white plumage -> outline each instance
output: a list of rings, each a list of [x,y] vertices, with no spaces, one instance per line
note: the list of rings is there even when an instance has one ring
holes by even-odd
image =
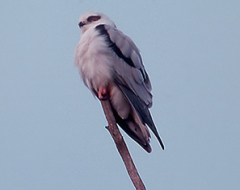
[[[147,152],[151,152],[151,147],[149,143],[150,139],[150,135],[147,127],[148,125],[159,141],[164,150],[164,146],[159,136],[148,109],[152,106],[151,84],[147,73],[144,68],[140,54],[138,49],[131,39],[118,30],[113,22],[104,14],[96,12],[88,12],[81,16],[79,21],[79,25],[82,35],[75,52],[75,64],[78,66],[80,74],[86,86],[100,99],[109,98],[113,109],[114,115],[118,124],[124,131],[144,148]]]

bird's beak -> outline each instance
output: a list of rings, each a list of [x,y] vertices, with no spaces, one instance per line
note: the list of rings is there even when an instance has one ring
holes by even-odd
[[[79,24],[78,24],[80,28],[84,26],[86,23],[84,22],[79,22]]]

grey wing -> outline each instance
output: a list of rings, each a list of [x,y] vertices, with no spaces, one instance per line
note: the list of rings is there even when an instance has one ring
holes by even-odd
[[[155,135],[159,141],[164,150],[164,146],[159,135],[155,126],[148,108],[150,108],[152,104],[151,84],[147,73],[143,65],[141,57],[138,49],[131,39],[123,34],[123,33],[115,28],[110,28],[112,27],[105,26],[107,33],[109,47],[117,54],[120,59],[114,65],[115,74],[114,77],[116,83],[127,98],[131,104],[138,114],[143,123],[148,125]]]

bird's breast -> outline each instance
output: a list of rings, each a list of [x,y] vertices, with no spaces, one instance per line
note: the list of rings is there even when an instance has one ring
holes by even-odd
[[[110,82],[112,81],[113,69],[112,65],[114,62],[114,57],[111,53],[104,40],[101,36],[95,35],[83,35],[78,45],[76,50],[75,61],[79,69],[80,74],[82,77],[85,84],[86,84],[89,89],[93,89],[96,91],[102,87],[106,86]]]

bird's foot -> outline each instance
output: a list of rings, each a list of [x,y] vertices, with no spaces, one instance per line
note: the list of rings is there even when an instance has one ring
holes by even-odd
[[[100,88],[98,91],[98,98],[101,100],[106,100],[108,97],[107,93],[107,89],[105,88]]]

